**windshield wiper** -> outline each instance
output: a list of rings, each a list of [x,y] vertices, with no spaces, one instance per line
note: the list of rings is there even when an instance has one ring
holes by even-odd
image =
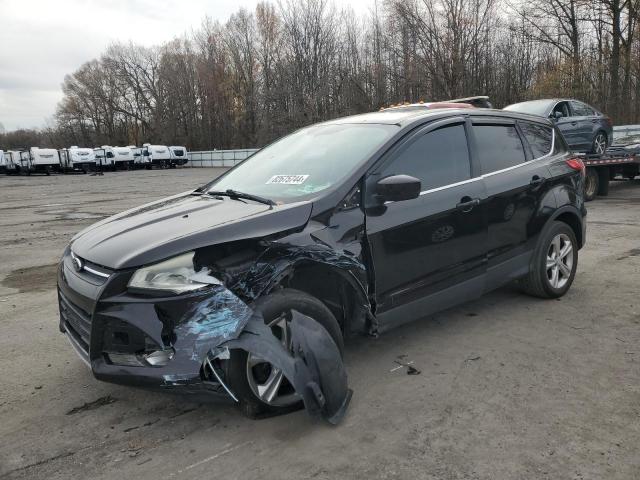
[[[259,196],[237,191],[237,190],[228,189],[224,191],[215,191],[211,190],[206,192],[208,195],[215,196],[227,196],[233,199],[243,199],[252,200],[264,204],[271,206],[275,206],[276,204],[273,200],[269,199]]]

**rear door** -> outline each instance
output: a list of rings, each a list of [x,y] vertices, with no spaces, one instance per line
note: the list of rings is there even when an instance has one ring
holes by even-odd
[[[487,194],[487,217],[488,229],[487,252],[487,290],[492,289],[528,272],[528,264],[535,242],[530,231],[530,225],[539,207],[539,202],[547,187],[546,183],[550,175],[544,162],[534,160],[534,155],[523,137],[523,132],[513,119],[477,117],[473,121],[472,131],[474,146],[472,150],[480,166]],[[551,151],[551,137],[546,145],[539,145],[538,149]],[[527,124],[527,130],[534,128],[536,124]],[[550,134],[550,125],[546,132]]]
[[[580,145],[579,149],[587,151],[590,149],[592,141],[592,133],[594,125],[592,121],[594,118],[594,113],[592,109],[581,102],[571,100],[570,105],[572,114],[571,118],[576,124],[576,140]]]
[[[486,226],[484,212],[485,188],[476,169],[472,168],[466,132],[470,126],[463,117],[430,124],[401,141],[366,178],[366,225],[368,242],[374,267],[377,316],[381,328],[422,317],[458,302],[481,294],[484,284],[486,245]],[[411,200],[378,204],[373,196],[377,181],[388,176],[400,174],[410,175],[421,180],[422,184],[420,197]]]

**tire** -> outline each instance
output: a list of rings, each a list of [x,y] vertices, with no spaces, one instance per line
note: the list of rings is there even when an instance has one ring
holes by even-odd
[[[536,248],[529,273],[521,282],[522,289],[530,295],[542,298],[558,298],[564,295],[570,288],[574,279],[578,262],[578,246],[575,234],[570,226],[560,221],[554,221],[549,229],[542,236]],[[554,267],[548,268],[552,262],[553,252],[558,252],[562,253],[570,242],[571,250],[558,260]],[[557,283],[553,281],[554,269],[557,273]],[[563,263],[564,269],[559,266],[559,262]]]
[[[257,395],[256,388],[259,383],[256,379],[256,374],[268,377],[262,385],[266,385],[272,373],[269,364],[263,361],[251,367],[252,358],[247,352],[239,349],[233,349],[227,364],[226,378],[231,389],[238,398],[242,413],[251,418],[288,412],[300,408],[302,404],[301,400],[293,394],[293,389],[285,379],[276,393],[285,392],[279,395],[270,402],[265,401]],[[329,308],[318,299],[301,291],[290,289],[282,289],[258,300],[253,308],[262,313],[267,325],[277,322],[287,312],[293,309],[312,318],[324,327],[332,337],[342,354],[344,347],[343,336],[338,323]],[[253,374],[253,379],[248,378]]]
[[[586,172],[584,183],[584,200],[589,201],[593,200],[597,195],[600,188],[600,177],[596,168],[594,167],[587,167]]]
[[[600,155],[604,154],[608,146],[608,141],[606,133],[602,131],[598,131],[593,140],[590,151],[591,154],[596,154]]]

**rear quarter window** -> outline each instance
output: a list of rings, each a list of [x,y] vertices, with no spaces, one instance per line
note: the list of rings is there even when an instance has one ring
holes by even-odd
[[[482,168],[482,172],[486,174],[508,168],[524,163],[526,159],[523,145],[517,130],[514,125],[474,125],[473,129],[476,142],[477,154]]]
[[[553,131],[552,127],[543,125],[523,122],[520,125],[522,131],[532,151],[534,159],[542,157],[551,153],[553,142]]]

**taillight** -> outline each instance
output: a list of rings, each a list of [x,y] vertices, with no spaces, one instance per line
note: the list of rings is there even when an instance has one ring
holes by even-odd
[[[565,162],[569,167],[575,170],[580,171],[584,176],[585,172],[585,166],[583,162],[580,158],[574,158],[567,159]]]
[[[604,117],[604,118],[608,125],[611,127],[613,126],[613,122],[611,118],[607,116]]]

